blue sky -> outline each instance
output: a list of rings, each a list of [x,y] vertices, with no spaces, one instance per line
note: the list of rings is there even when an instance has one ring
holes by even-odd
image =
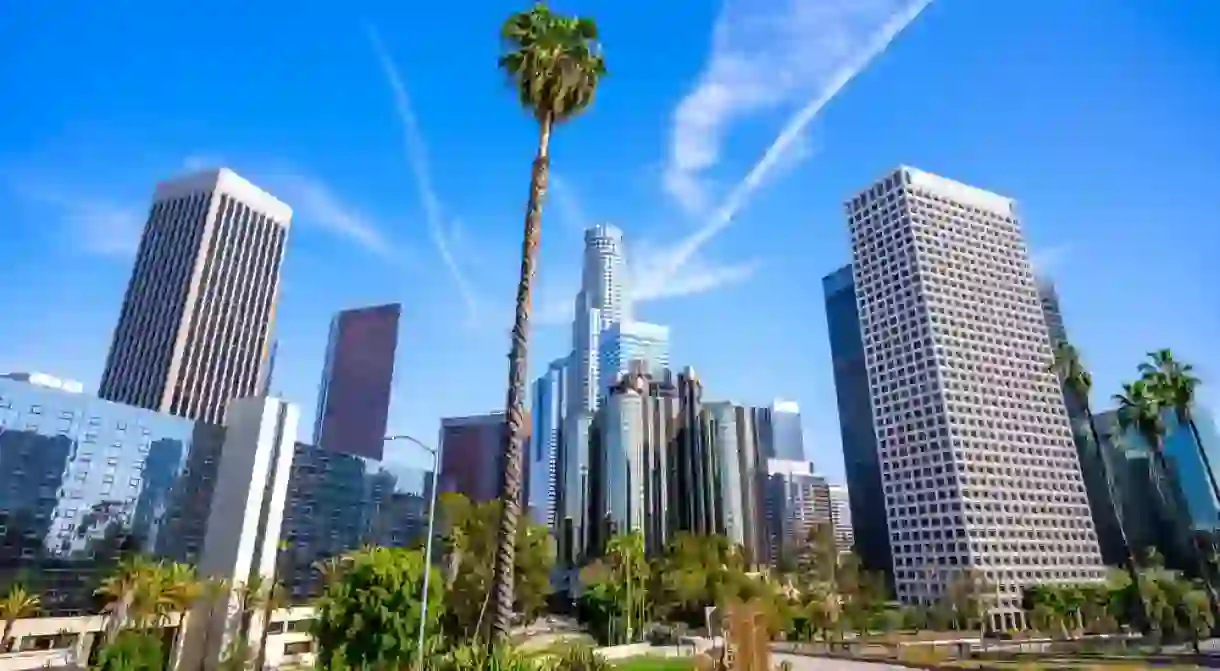
[[[1093,368],[1102,404],[1148,349],[1170,346],[1218,385],[1216,261],[1220,232],[1220,5],[1202,0],[934,1],[915,17],[908,0],[689,0],[650,3],[563,0],[555,8],[595,16],[601,27],[610,71],[592,111],[557,133],[553,145],[554,190],[545,215],[532,365],[535,372],[570,345],[566,315],[577,281],[582,225],[608,220],[624,228],[635,267],[640,317],[672,327],[672,360],[698,369],[711,397],[763,403],[776,396],[798,400],[804,408],[807,450],[821,469],[837,477],[842,471],[820,279],[849,258],[842,201],[901,162],[1014,196],[1020,201],[1028,240],[1039,264],[1058,281],[1070,332]],[[501,408],[522,213],[536,133],[495,70],[497,25],[521,3],[473,0],[454,13],[426,14],[403,2],[299,3],[216,1],[205,11],[183,2],[10,2],[0,32],[0,281],[0,369],[36,369],[97,384],[153,183],[192,167],[225,164],[295,206],[280,306],[277,390],[302,404],[309,426],[329,319],[337,309],[385,300],[404,303],[391,430],[434,438],[439,417]]]

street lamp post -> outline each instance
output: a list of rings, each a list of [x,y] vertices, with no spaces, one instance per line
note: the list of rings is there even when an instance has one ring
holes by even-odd
[[[424,561],[424,573],[421,600],[421,618],[418,635],[418,668],[423,669],[424,649],[428,600],[429,581],[431,570],[432,549],[438,485],[438,478],[443,450],[443,440],[437,448],[433,448],[408,435],[402,434],[385,437],[383,441],[407,441],[430,453],[433,457],[432,483],[429,507],[429,516]]]

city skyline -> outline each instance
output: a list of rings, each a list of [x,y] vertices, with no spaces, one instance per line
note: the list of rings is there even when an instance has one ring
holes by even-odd
[[[995,7],[934,3],[831,102],[742,205],[724,210],[734,225],[691,247],[679,244],[720,221],[709,212],[689,217],[674,195],[684,176],[707,178],[703,192],[731,193],[786,124],[778,109],[733,108],[723,128],[730,137],[708,170],[674,159],[683,100],[698,93],[720,52],[694,46],[647,83],[630,73],[647,61],[647,41],[671,18],[693,27],[678,39],[704,40],[716,21],[707,8],[668,6],[646,18],[633,6],[595,9],[618,63],[591,115],[556,135],[555,178],[547,206],[530,378],[570,347],[570,312],[583,227],[606,219],[623,229],[638,265],[636,318],[668,325],[676,335],[671,359],[694,365],[714,386],[707,395],[762,404],[777,396],[800,402],[809,455],[828,476],[841,480],[835,401],[817,283],[846,257],[838,205],[861,183],[902,161],[1019,197],[1030,246],[1058,287],[1065,318],[1095,376],[1098,410],[1147,350],[1168,345],[1210,380],[1220,363],[1206,341],[1217,325],[1206,256],[1217,235],[1206,227],[1220,140],[1207,122],[1217,108],[1215,50],[1201,38],[1220,26],[1217,10],[1137,2],[1114,14],[1087,0],[1084,5]],[[519,220],[528,170],[511,98],[495,85],[472,86],[473,106],[490,110],[486,123],[454,123],[436,75],[411,70],[441,46],[401,32],[402,16],[390,8],[370,7],[382,51],[411,97],[418,135],[433,150],[427,198],[398,147],[401,130],[379,56],[358,29],[312,11],[297,12],[281,27],[282,12],[259,13],[239,29],[257,34],[340,34],[324,65],[290,42],[251,40],[219,56],[243,95],[203,100],[213,68],[195,64],[198,46],[163,44],[166,61],[131,69],[134,45],[123,45],[113,16],[80,6],[52,21],[48,9],[29,5],[14,15],[13,43],[26,57],[0,72],[16,103],[0,136],[0,213],[16,233],[0,257],[8,283],[36,288],[5,299],[11,328],[0,334],[0,370],[37,370],[97,386],[152,184],[197,165],[228,165],[296,209],[278,321],[277,391],[303,407],[309,427],[327,318],[342,307],[396,299],[416,332],[398,357],[391,431],[433,437],[439,417],[482,412],[502,405],[504,340],[517,242],[503,222]],[[82,78],[47,44],[79,44],[97,54],[91,79],[112,83],[104,90]],[[507,7],[474,9],[468,28],[472,42],[486,41]],[[801,71],[808,84],[779,98],[796,106],[829,91],[826,74]],[[1157,265],[1173,291],[1126,285],[1136,264]],[[168,15],[155,9],[139,17],[150,34],[169,41]],[[448,66],[492,79],[491,57]],[[469,290],[453,280],[436,240],[444,241]],[[718,284],[716,294],[663,296]],[[844,48],[867,51],[864,39],[851,32]],[[1156,232],[1190,245],[1140,241]],[[359,131],[332,119],[368,118]],[[317,105],[316,89],[342,93]],[[246,104],[272,95],[286,106]],[[1113,137],[1124,137],[1121,160],[1113,155]],[[1014,97],[1040,100],[1037,108],[1012,103]],[[886,103],[897,92],[905,97],[901,109]],[[279,76],[290,63],[300,82]]]

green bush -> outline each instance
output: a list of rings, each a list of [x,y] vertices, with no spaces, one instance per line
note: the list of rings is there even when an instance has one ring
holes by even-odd
[[[160,640],[150,632],[135,630],[125,630],[118,633],[115,639],[100,650],[95,671],[161,671],[164,667],[164,659]]]

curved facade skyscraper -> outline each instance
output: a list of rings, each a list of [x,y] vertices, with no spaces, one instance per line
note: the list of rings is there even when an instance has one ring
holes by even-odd
[[[557,524],[565,518],[572,520],[573,531],[579,535],[581,501],[583,489],[582,475],[588,472],[588,432],[592,414],[597,409],[599,372],[599,344],[601,331],[630,318],[631,311],[627,273],[627,263],[622,232],[614,226],[603,224],[585,230],[581,287],[575,299],[572,354],[566,382],[568,389],[564,412],[564,429],[559,462],[563,465],[560,477]],[[561,534],[561,545],[565,543],[565,534]]]
[[[574,374],[571,378],[572,389],[570,397],[574,402],[573,410],[595,411],[597,404],[599,334],[607,328],[623,321],[630,321],[631,312],[627,281],[627,266],[622,234],[618,228],[604,223],[585,230],[581,288],[576,297],[573,330]]]

